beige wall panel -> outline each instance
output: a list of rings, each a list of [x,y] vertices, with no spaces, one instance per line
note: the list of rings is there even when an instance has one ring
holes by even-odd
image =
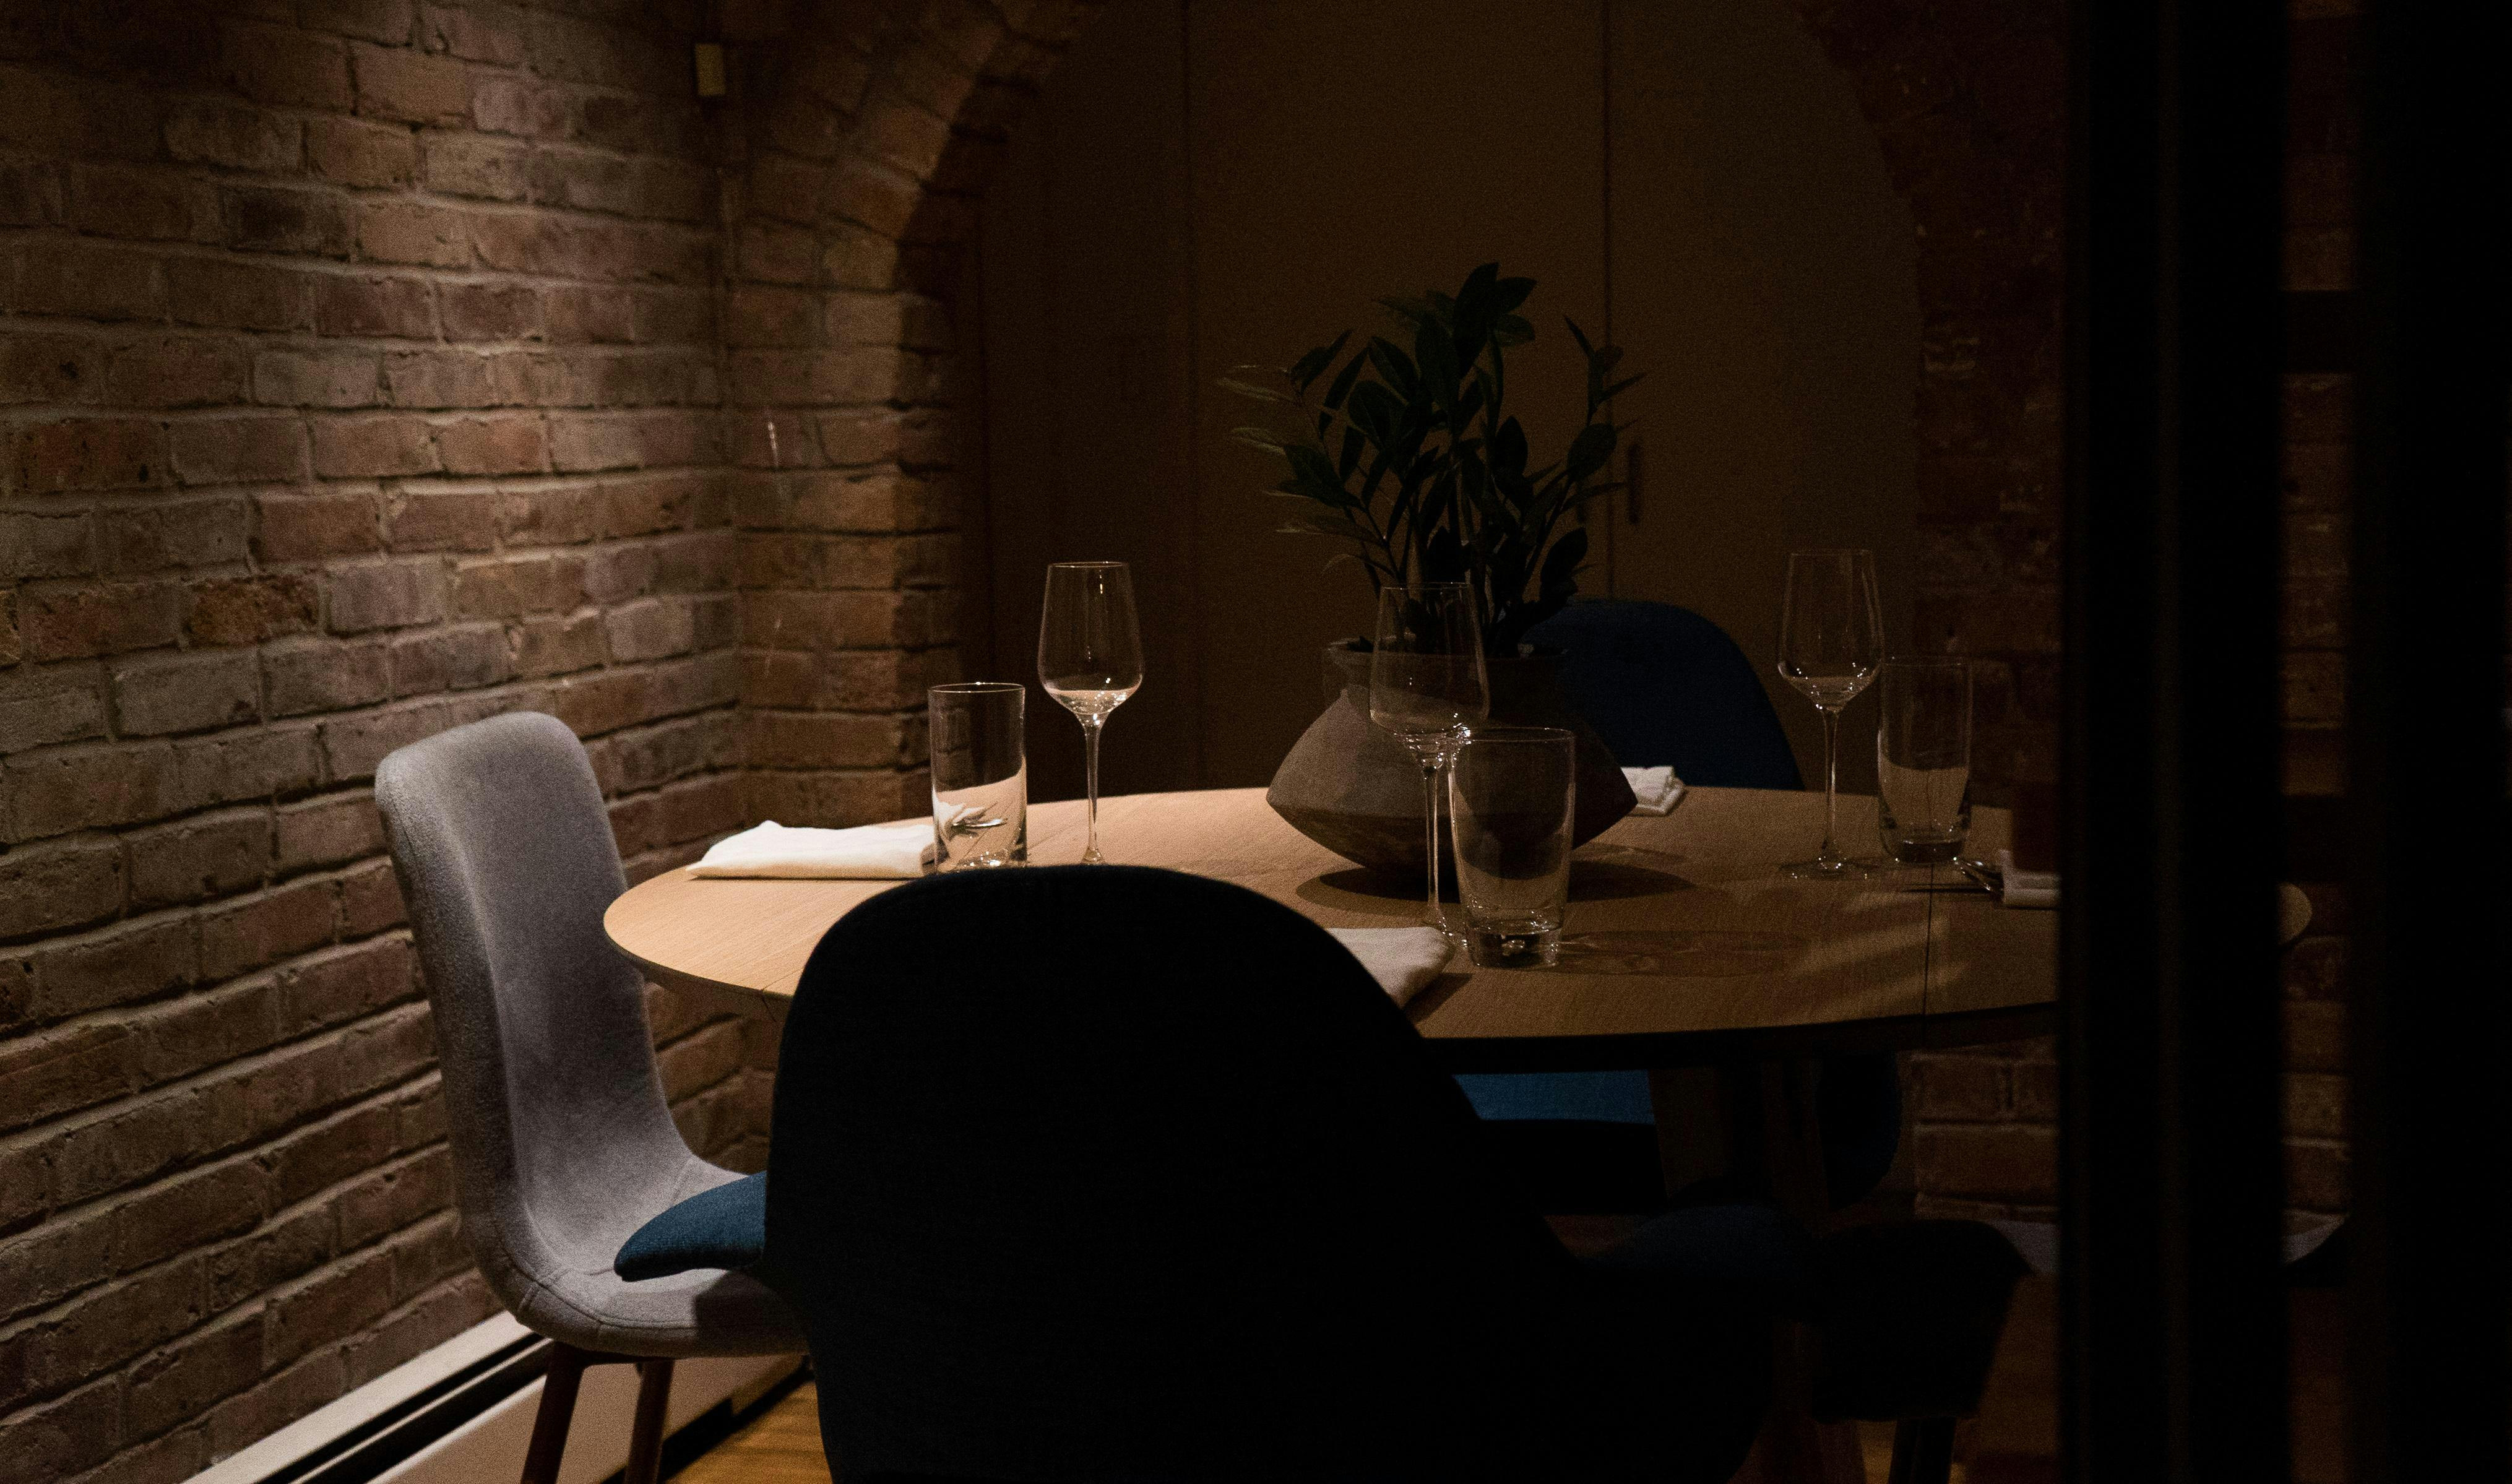
[[[1611,548],[1617,595],[1689,605],[1726,627],[1764,674],[1810,784],[1819,784],[1822,745],[1817,714],[1772,671],[1786,552],[1801,546],[1864,546],[1876,550],[1890,636],[1907,642],[1915,559],[1915,405],[1920,357],[1915,231],[1846,77],[1824,58],[1786,0],[1613,0],[1612,234],[1616,334],[1648,379],[1621,402],[1645,460],[1639,510],[1618,516]],[[1874,700],[1870,691],[1843,719],[1843,787],[1871,788]]]

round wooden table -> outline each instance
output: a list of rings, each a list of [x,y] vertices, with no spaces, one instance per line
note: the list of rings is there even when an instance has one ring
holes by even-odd
[[[1779,868],[1814,854],[1821,838],[1823,799],[1816,793],[1692,789],[1670,816],[1629,816],[1576,852],[1561,962],[1549,970],[1472,969],[1464,960],[1406,1007],[1413,1022],[1454,1071],[1674,1068],[2004,1040],[2051,1030],[2055,1013],[2056,913],[2003,909],[1948,868],[1901,870],[1860,882],[1792,881]],[[840,916],[896,881],[696,879],[677,869],[633,887],[606,916],[609,939],[660,984],[763,1009],[789,996],[813,947]],[[1110,861],[1164,867],[1243,884],[1329,926],[1401,925],[1421,920],[1422,903],[1406,882],[1371,876],[1301,836],[1266,806],[1261,789],[1123,796],[1101,801],[1101,847]],[[1081,850],[1081,803],[1035,805],[1030,814],[1032,864],[1070,863]],[[1853,850],[1876,840],[1873,799],[1843,797],[1840,834]],[[1991,854],[2007,838],[2004,810],[1976,811],[1971,853]]]

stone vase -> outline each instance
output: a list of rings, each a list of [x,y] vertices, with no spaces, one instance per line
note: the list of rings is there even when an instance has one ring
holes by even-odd
[[[1323,675],[1329,703],[1285,757],[1268,789],[1268,804],[1309,839],[1365,868],[1418,879],[1424,872],[1424,804],[1420,768],[1411,754],[1369,721],[1369,654],[1350,640],[1325,646]],[[1568,702],[1559,685],[1560,653],[1540,652],[1488,662],[1494,723],[1567,728],[1577,735],[1574,839],[1581,843],[1629,814],[1635,801],[1612,755]],[[1441,854],[1450,855],[1444,797],[1439,801]]]

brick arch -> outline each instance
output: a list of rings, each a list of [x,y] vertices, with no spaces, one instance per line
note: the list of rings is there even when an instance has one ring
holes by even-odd
[[[758,49],[726,172],[728,235],[723,318],[726,444],[740,545],[745,782],[749,814],[796,822],[851,823],[922,809],[922,689],[957,676],[958,527],[967,473],[954,466],[967,430],[955,425],[953,289],[985,183],[1002,155],[1007,133],[1075,35],[1100,12],[1094,0],[913,0],[886,11],[852,0],[817,0],[785,29],[790,43]]]

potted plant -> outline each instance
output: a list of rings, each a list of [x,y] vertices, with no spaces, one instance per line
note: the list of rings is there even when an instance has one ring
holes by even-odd
[[[1280,529],[1343,544],[1327,566],[1355,566],[1373,588],[1416,581],[1465,581],[1479,599],[1494,722],[1568,726],[1580,735],[1575,837],[1584,841],[1629,812],[1634,801],[1611,755],[1560,695],[1557,654],[1527,644],[1528,633],[1571,599],[1588,547],[1585,507],[1618,487],[1603,478],[1618,440],[1611,400],[1639,378],[1613,379],[1620,348],[1593,344],[1574,322],[1564,321],[1587,360],[1586,416],[1559,460],[1531,468],[1528,435],[1507,404],[1506,350],[1533,339],[1531,324],[1517,313],[1536,286],[1484,263],[1456,292],[1382,300],[1400,339],[1377,334],[1354,350],[1349,331],[1265,380],[1238,375],[1224,384],[1274,409],[1273,423],[1239,428],[1235,436],[1280,460],[1284,476],[1266,492],[1298,508]],[[1423,870],[1419,770],[1408,754],[1368,722],[1368,641],[1329,644],[1325,658],[1329,704],[1279,767],[1267,796],[1277,812],[1312,839],[1364,866]]]

